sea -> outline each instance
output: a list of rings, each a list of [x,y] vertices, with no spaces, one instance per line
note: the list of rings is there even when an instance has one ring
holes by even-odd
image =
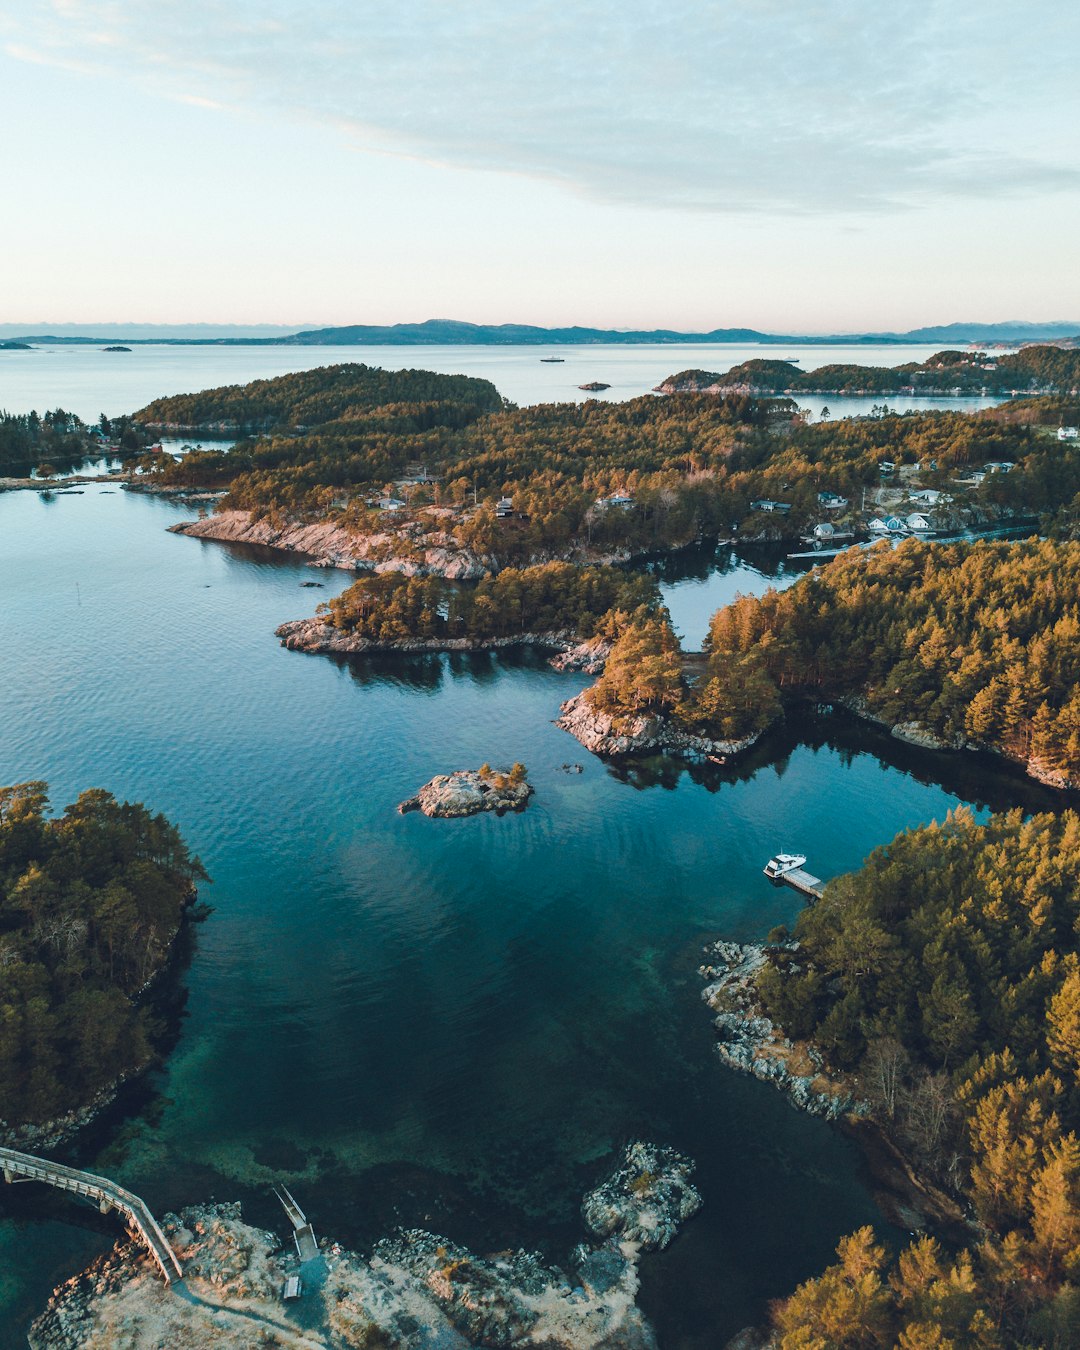
[[[796,1111],[772,1088],[720,1065],[699,968],[715,938],[756,939],[798,915],[799,896],[768,884],[760,869],[775,850],[803,850],[823,878],[848,871],[901,830],[943,817],[954,807],[1051,809],[1057,798],[995,762],[906,748],[875,729],[822,710],[785,725],[737,766],[691,766],[663,757],[604,763],[552,723],[586,677],[554,671],[536,651],[334,659],[285,651],[273,630],[343,590],[351,576],[268,550],[189,539],[166,530],[192,513],[184,505],[89,482],[75,491],[0,493],[0,784],[45,778],[57,811],[91,785],[166,813],[213,877],[200,896],[213,908],[167,995],[172,1048],[162,1068],[129,1089],[66,1156],[129,1185],[159,1214],[211,1199],[241,1201],[250,1222],[289,1232],[271,1187],[285,1182],[323,1235],[363,1251],[397,1226],[425,1228],[483,1252],[526,1246],[562,1263],[584,1236],[579,1202],[635,1138],[672,1146],[694,1158],[704,1206],[667,1251],[644,1258],[641,1300],[666,1350],[713,1350],[829,1259],[840,1236],[870,1222],[889,1243],[903,1240],[877,1210],[858,1149],[833,1127]],[[151,396],[335,359],[335,351],[155,348],[108,356],[79,349],[3,356],[6,406],[70,406],[85,415],[134,407]],[[30,1186],[0,1188],[0,1347],[17,1347],[54,1286],[116,1241],[117,1222],[60,1194]],[[650,561],[686,646],[699,647],[713,610],[736,595],[791,584],[802,566],[769,550],[702,547]],[[538,366],[538,353],[433,348],[378,356],[492,376],[511,397],[542,393],[545,381],[612,374],[632,393],[699,358],[622,348],[573,354],[574,372]],[[537,793],[525,814],[449,821],[397,813],[397,804],[440,771],[524,761]]]
[[[287,347],[137,345],[127,352],[108,352],[96,346],[43,345],[28,351],[0,350],[0,409],[16,414],[62,407],[88,421],[135,411],[156,398],[345,362],[361,362],[390,369],[412,368],[486,378],[516,405],[598,399],[617,401],[649,393],[669,375],[692,368],[721,372],[751,358],[794,359],[804,372],[834,362],[886,367],[930,357],[939,345],[822,345],[794,343],[784,346],[679,344],[556,346],[483,346],[471,345]],[[831,417],[866,413],[882,402],[899,411],[940,406],[965,410],[994,404],[995,398],[865,398],[830,395],[809,397],[804,401],[813,420],[827,407]],[[579,385],[598,381],[611,386],[597,394],[580,390]]]

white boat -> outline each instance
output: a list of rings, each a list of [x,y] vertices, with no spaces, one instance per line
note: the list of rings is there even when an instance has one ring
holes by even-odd
[[[776,853],[768,862],[763,870],[765,875],[769,877],[780,877],[789,872],[799,869],[806,863],[807,859],[805,855],[782,853]]]

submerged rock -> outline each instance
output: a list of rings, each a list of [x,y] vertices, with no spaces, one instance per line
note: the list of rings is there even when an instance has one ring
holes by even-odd
[[[455,818],[491,811],[501,815],[508,811],[523,811],[534,790],[522,773],[515,777],[513,771],[463,770],[435,777],[421,787],[416,795],[400,803],[398,809],[401,814],[418,810],[430,817]]]
[[[592,1232],[601,1237],[615,1236],[622,1240],[635,1243],[645,1250],[667,1247],[683,1221],[695,1214],[702,1204],[699,1193],[690,1180],[695,1164],[676,1151],[636,1141],[627,1147],[622,1164],[611,1177],[586,1195],[582,1207],[583,1218]]]

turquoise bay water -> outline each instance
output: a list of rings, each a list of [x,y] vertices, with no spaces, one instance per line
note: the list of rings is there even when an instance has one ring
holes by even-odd
[[[258,551],[170,536],[165,527],[189,513],[174,504],[90,486],[82,496],[0,495],[0,783],[46,777],[58,808],[92,784],[160,809],[178,824],[215,879],[202,896],[214,906],[184,980],[189,996],[168,1065],[78,1146],[81,1163],[121,1178],[160,1211],[209,1198],[241,1198],[251,1219],[283,1229],[269,1186],[284,1179],[323,1233],[362,1247],[397,1223],[426,1226],[484,1250],[536,1243],[560,1260],[580,1237],[579,1199],[631,1137],[681,1147],[697,1160],[705,1207],[667,1254],[646,1265],[644,1300],[667,1350],[706,1350],[761,1314],[763,1303],[822,1266],[842,1233],[878,1218],[852,1147],[829,1127],[795,1113],[775,1091],[719,1067],[696,971],[706,939],[759,936],[796,913],[795,893],[769,887],[759,869],[777,847],[803,845],[822,876],[855,867],[874,845],[965,800],[980,809],[1053,800],[987,765],[917,752],[836,720],[790,730],[730,774],[658,760],[619,769],[593,758],[550,721],[582,679],[554,672],[535,655],[384,658],[353,665],[283,651],[272,630],[345,587],[350,577]],[[112,1221],[25,1186],[0,1194],[0,1344],[15,1346],[52,1286],[116,1237]],[[525,815],[449,822],[396,814],[396,804],[436,771],[518,759],[527,763],[537,794]],[[766,586],[771,564],[724,556],[662,571],[678,624],[691,640],[729,589]]]

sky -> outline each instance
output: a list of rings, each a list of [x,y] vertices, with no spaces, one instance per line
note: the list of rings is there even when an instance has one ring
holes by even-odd
[[[7,200],[0,214],[0,322],[72,322],[329,324],[410,322],[433,319],[703,330],[726,325],[804,333],[894,329],[954,321],[1069,320],[1080,317],[1080,7],[1072,0],[894,0],[886,7],[859,0],[584,0],[569,5],[503,0],[0,0],[0,157]]]

